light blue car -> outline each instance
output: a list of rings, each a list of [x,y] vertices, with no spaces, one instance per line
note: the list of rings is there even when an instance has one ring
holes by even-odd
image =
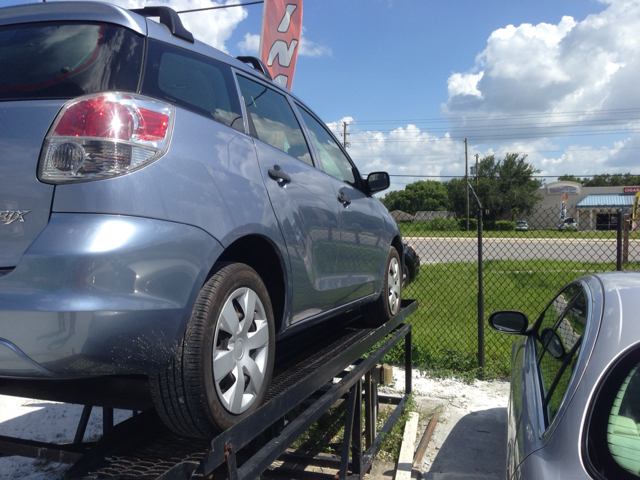
[[[168,427],[184,435],[209,437],[242,419],[264,401],[273,368],[276,340],[360,306],[371,326],[381,324],[400,310],[403,248],[398,226],[373,194],[389,187],[389,174],[377,171],[363,178],[327,126],[293,94],[271,81],[258,59],[244,57],[242,62],[193,39],[173,10],[158,6],[132,12],[103,2],[55,2],[0,8],[0,346],[0,378],[54,379],[109,375],[148,375],[155,406]]]
[[[525,314],[517,311],[501,311],[493,313],[489,319],[490,326],[501,332],[519,335],[513,346],[510,396],[508,412],[507,479],[581,479],[627,480],[640,478],[640,272],[611,272],[585,276],[564,287],[550,302],[533,325],[529,325]]]

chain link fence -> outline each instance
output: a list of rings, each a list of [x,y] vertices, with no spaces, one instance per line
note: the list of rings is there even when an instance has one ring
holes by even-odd
[[[531,322],[535,321],[546,305],[563,286],[581,276],[592,273],[640,268],[640,231],[629,231],[629,222],[622,224],[621,233],[617,228],[617,212],[576,211],[568,209],[565,218],[574,220],[559,225],[559,209],[540,211],[527,217],[496,221],[483,221],[483,246],[482,279],[484,287],[484,370],[478,371],[479,324],[478,319],[478,230],[473,205],[467,231],[467,218],[461,219],[448,214],[424,221],[399,222],[404,239],[415,251],[419,258],[419,273],[412,274],[412,263],[407,255],[408,281],[402,297],[416,299],[420,307],[411,318],[413,326],[413,358],[419,367],[431,369],[432,373],[443,371],[503,377],[508,375],[513,337],[499,334],[488,327],[486,320],[493,311],[505,309],[521,310],[527,314]]]

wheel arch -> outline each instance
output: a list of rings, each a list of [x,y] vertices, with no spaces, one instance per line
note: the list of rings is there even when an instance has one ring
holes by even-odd
[[[400,237],[401,236],[396,235],[393,239],[391,243],[391,246],[395,248],[400,256],[401,264],[404,265],[404,250],[402,241]]]
[[[226,248],[216,262],[238,262],[246,264],[255,270],[264,282],[270,297],[274,315],[276,333],[280,332],[284,322],[287,291],[287,279],[285,263],[277,247],[266,237],[258,235],[248,235],[236,240]],[[213,266],[205,281],[209,280],[215,271]]]

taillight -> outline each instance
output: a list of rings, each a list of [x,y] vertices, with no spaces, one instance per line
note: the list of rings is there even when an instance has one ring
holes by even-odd
[[[78,98],[66,104],[58,115],[45,141],[39,165],[39,179],[44,182],[57,184],[101,179],[121,175],[138,169],[160,158],[168,149],[175,113],[171,105],[136,94],[111,92],[103,94]]]

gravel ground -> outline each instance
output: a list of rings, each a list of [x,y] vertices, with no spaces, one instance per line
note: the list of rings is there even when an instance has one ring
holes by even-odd
[[[438,417],[438,423],[421,464],[413,473],[414,478],[422,478],[432,480],[464,479],[469,480],[503,480],[505,475],[506,443],[506,415],[508,403],[509,385],[508,381],[475,381],[472,385],[456,379],[437,379],[425,377],[417,370],[412,371],[412,388],[417,411],[424,415],[419,427],[416,448],[431,415]],[[392,394],[402,393],[404,386],[404,370],[394,366],[394,385],[380,388],[381,392]],[[393,478],[394,465],[379,465],[371,478]]]

